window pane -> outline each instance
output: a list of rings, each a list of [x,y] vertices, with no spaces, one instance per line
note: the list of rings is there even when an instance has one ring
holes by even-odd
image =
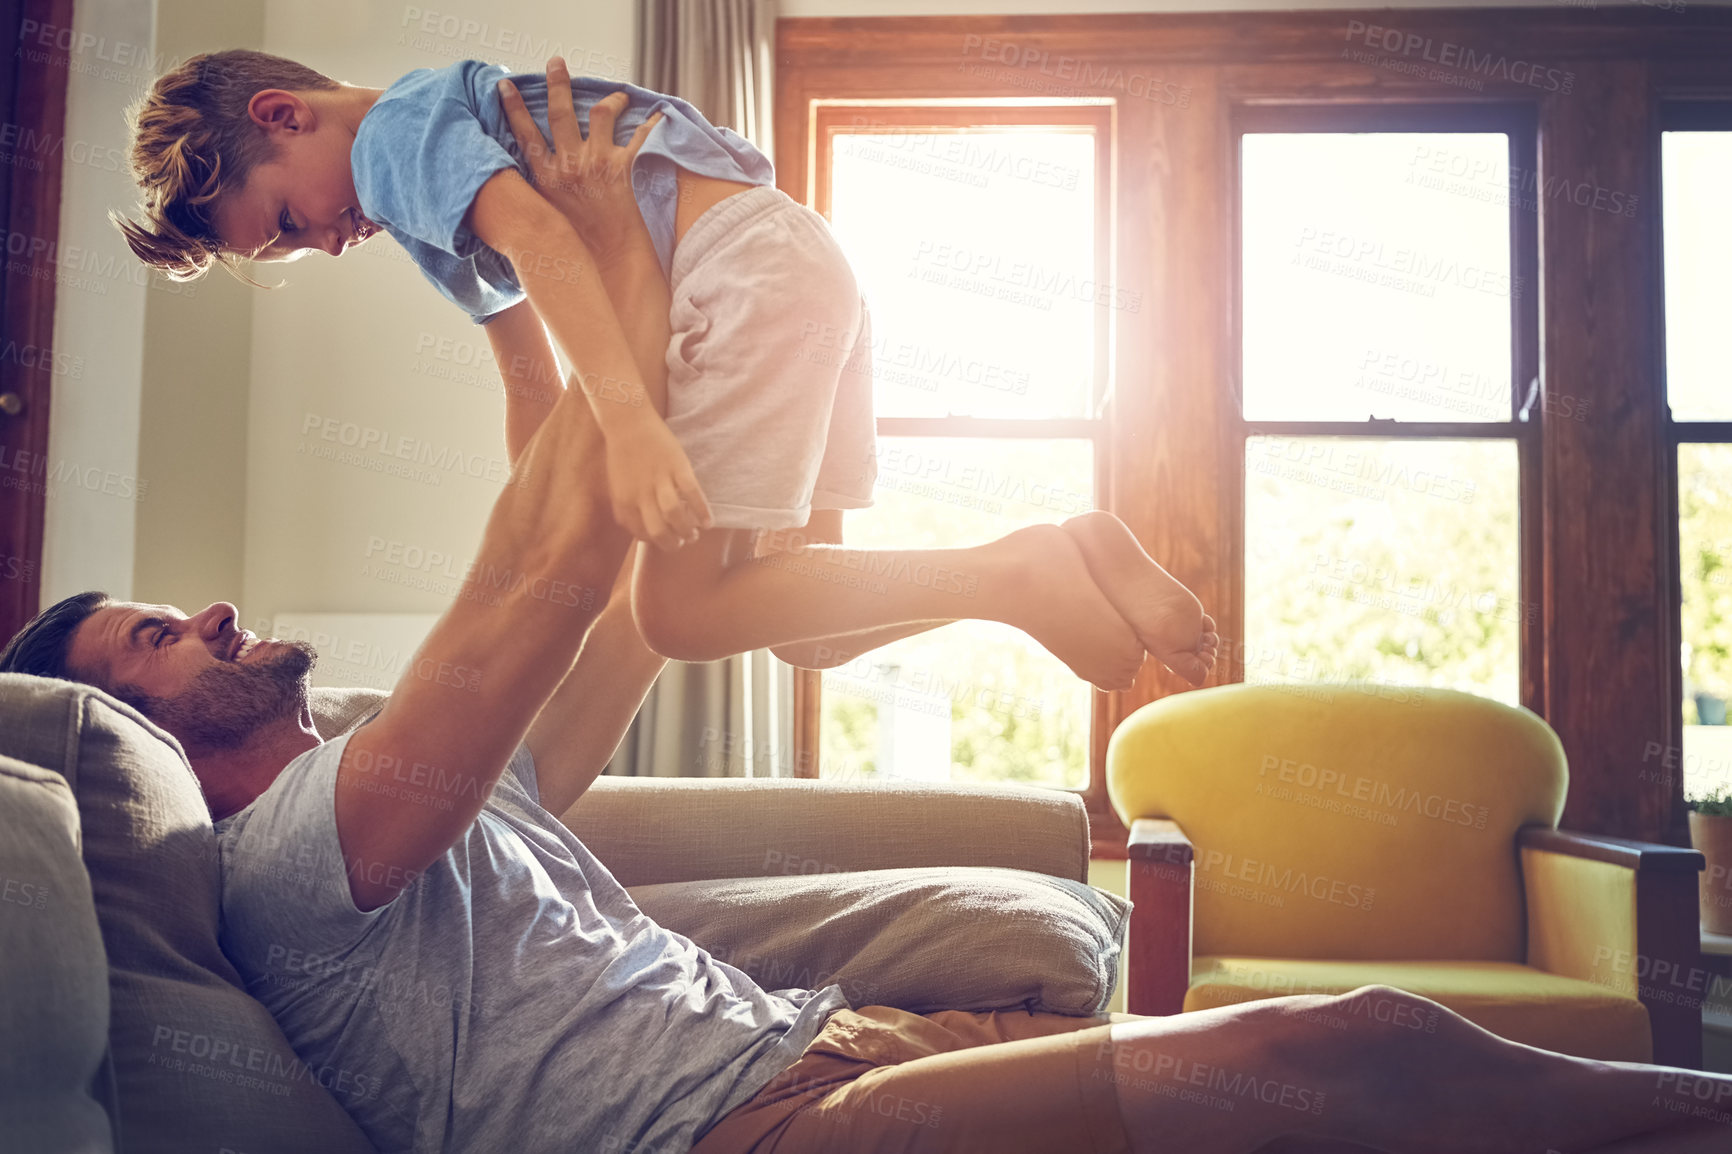
[[[1519,600],[1517,451],[1512,441],[1400,441],[1364,439],[1256,437],[1248,441],[1246,487],[1246,641],[1242,655],[1247,681],[1323,683],[1364,680],[1397,686],[1418,685],[1454,688],[1518,704],[1520,625],[1535,609]]]
[[[1095,380],[1096,299],[1115,300],[1113,287],[1098,284],[1095,263],[1094,140],[1088,132],[1018,130],[933,133],[880,133],[838,134],[833,144],[831,222],[871,307],[876,414],[891,417],[970,416],[1012,418],[1090,417]]]
[[[1668,774],[1681,768],[1685,796],[1697,796],[1719,787],[1732,787],[1732,728],[1726,725],[1726,703],[1732,696],[1732,445],[1683,444],[1679,446],[1679,525],[1682,628],[1681,633],[1685,691],[1682,751],[1667,751],[1645,769]]]
[[[1508,140],[1504,134],[1246,134],[1242,143],[1243,413],[1248,420],[1365,420],[1372,417],[1417,421],[1501,421],[1511,419],[1511,293]]]
[[[871,651],[822,675],[821,762],[822,776],[978,782],[1020,782],[1080,789],[1087,782],[1091,690],[1057,659],[1016,629],[988,622],[960,622]],[[875,506],[846,517],[847,544],[863,548],[943,548],[982,544],[1024,524],[1056,521],[1093,508],[1093,447],[1089,441],[886,438],[881,441]]]
[[[1727,190],[1732,184],[1732,132],[1663,132],[1662,157],[1667,394],[1675,420],[1732,420],[1732,333],[1727,324],[1725,279],[1732,262],[1732,222],[1725,210]]]

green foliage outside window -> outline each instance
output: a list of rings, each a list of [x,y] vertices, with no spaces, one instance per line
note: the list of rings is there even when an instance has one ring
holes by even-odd
[[[1732,445],[1683,445],[1679,446],[1679,519],[1681,603],[1686,722],[1697,723],[1697,693],[1725,700],[1732,695]]]

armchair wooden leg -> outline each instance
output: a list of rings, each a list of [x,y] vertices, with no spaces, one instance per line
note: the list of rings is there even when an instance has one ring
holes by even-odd
[[[1192,846],[1173,822],[1146,820],[1134,821],[1129,842],[1128,888],[1133,907],[1126,973],[1126,1006],[1129,1013],[1156,1016],[1180,1013],[1189,983],[1192,948],[1192,895],[1194,864]]]

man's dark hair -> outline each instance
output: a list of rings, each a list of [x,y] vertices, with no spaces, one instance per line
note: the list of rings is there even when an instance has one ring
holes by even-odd
[[[74,679],[68,670],[67,663],[73,634],[84,621],[112,601],[107,594],[99,591],[87,591],[64,599],[42,611],[11,639],[0,653],[0,672],[28,674],[45,677]]]

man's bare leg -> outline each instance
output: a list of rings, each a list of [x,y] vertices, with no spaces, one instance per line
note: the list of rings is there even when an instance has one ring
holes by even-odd
[[[1709,1122],[1693,1126],[1682,1126],[1676,1129],[1648,1133],[1602,1146],[1593,1147],[1587,1154],[1723,1154],[1732,1147],[1732,1130],[1724,1123]]]
[[[1142,644],[1097,586],[1074,540],[1056,525],[1020,529],[993,543],[968,549],[859,552],[826,545],[807,546],[728,564],[729,534],[713,529],[674,554],[647,550],[638,572],[634,604],[646,642],[665,656],[687,660],[713,660],[747,650],[944,619],[971,618],[999,621],[1023,629],[1085,679],[1108,690],[1129,687],[1144,658]]]
[[[1681,1154],[1728,1148],[1732,1127],[1677,1112],[1702,1100],[1700,1092],[1679,1093],[1680,1079],[1732,1103],[1732,1078],[1572,1058],[1504,1041],[1424,998],[1383,987],[1368,987],[1345,995],[1282,998],[1167,1018],[1118,1023],[1111,1029],[1119,1104],[1136,1154],[1179,1149],[1220,1154],[1346,1152],[1356,1146],[1399,1154],[1631,1154]]]

